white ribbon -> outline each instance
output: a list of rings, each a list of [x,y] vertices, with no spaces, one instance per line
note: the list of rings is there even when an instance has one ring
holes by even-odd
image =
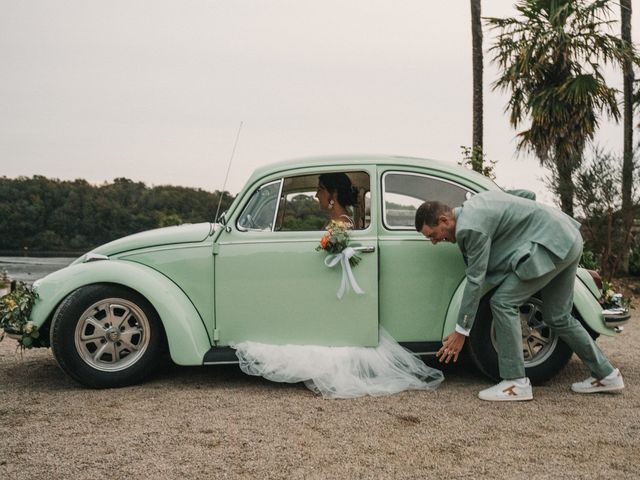
[[[342,299],[345,293],[349,291],[351,287],[356,294],[363,294],[365,293],[358,284],[353,274],[349,260],[352,257],[356,254],[353,248],[347,246],[341,253],[328,255],[325,259],[325,265],[331,269],[339,263],[342,265],[342,276],[340,288],[338,289],[337,294],[338,299]]]

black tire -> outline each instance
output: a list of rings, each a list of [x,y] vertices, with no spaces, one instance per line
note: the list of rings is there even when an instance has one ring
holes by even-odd
[[[50,335],[51,347],[56,360],[64,372],[81,384],[93,388],[116,388],[139,383],[157,367],[166,345],[165,334],[157,312],[145,298],[136,292],[121,286],[110,284],[96,284],[79,288],[63,300],[53,317]]]
[[[526,375],[533,384],[541,384],[547,381],[557,374],[569,361],[573,352],[542,320],[542,315],[540,309],[542,302],[538,297],[531,297],[520,309],[523,326],[523,349],[525,353],[525,369]],[[468,340],[468,350],[470,358],[481,372],[495,381],[500,380],[492,314],[488,297],[481,302],[478,314]],[[540,342],[540,338],[546,339],[547,343]],[[528,330],[532,333],[527,336]]]

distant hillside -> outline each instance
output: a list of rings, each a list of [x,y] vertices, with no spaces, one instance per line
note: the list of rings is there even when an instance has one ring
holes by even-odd
[[[84,251],[117,238],[144,230],[183,223],[213,222],[221,192],[217,191],[213,193],[199,189],[171,186],[147,187],[143,182],[134,182],[125,178],[117,178],[111,183],[95,186],[84,180],[64,181],[36,176],[12,179],[0,176],[0,251]],[[227,192],[223,192],[221,212],[229,207],[234,198]]]

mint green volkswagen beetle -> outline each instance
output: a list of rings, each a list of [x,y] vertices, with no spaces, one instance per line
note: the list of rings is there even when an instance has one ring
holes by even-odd
[[[173,361],[180,365],[235,363],[233,344],[247,340],[276,344],[294,344],[376,346],[381,325],[401,344],[420,355],[434,354],[444,336],[453,330],[465,279],[463,258],[454,244],[434,246],[414,230],[414,211],[424,200],[437,199],[456,206],[478,192],[499,188],[490,179],[460,167],[423,159],[387,156],[317,158],[279,163],[257,170],[219,222],[184,225],[139,233],[105,244],[77,259],[71,265],[36,282],[38,297],[30,319],[49,339],[55,357],[64,372],[88,387],[118,387],[139,382],[154,369],[167,347]],[[342,271],[324,265],[325,253],[316,251],[324,221],[309,222],[310,212],[320,217],[315,195],[320,173],[345,172],[358,192],[358,202],[351,212],[354,222],[350,243],[362,259],[352,272],[364,294],[348,293],[337,299]],[[573,352],[543,323],[540,298],[533,297],[520,309],[527,376],[538,382],[548,379],[565,365]],[[615,335],[626,315],[604,315],[598,300],[601,294],[591,274],[580,269],[576,278],[574,301],[576,314],[593,335]],[[486,294],[466,349],[473,361],[488,376],[497,377],[496,341]]]

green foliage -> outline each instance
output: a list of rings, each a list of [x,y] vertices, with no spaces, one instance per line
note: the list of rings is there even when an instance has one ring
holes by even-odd
[[[607,85],[603,75],[603,66],[613,63],[618,65],[631,58],[637,61],[634,51],[610,32],[614,21],[609,19],[611,12],[611,2],[604,0],[521,0],[516,3],[517,18],[488,18],[488,24],[499,33],[491,51],[494,55],[493,60],[500,69],[500,76],[493,85],[494,89],[509,90],[511,94],[507,108],[512,126],[516,128],[526,120],[530,121],[529,128],[518,133],[519,141],[518,148],[534,152],[545,166],[554,165],[563,212],[573,214],[573,193],[572,176],[575,169],[580,165],[585,144],[592,139],[599,123],[599,115],[603,112],[617,120],[620,116],[616,96],[617,90]]]
[[[632,252],[629,259],[629,274],[633,276],[640,276],[640,247],[636,247]]]
[[[630,245],[631,231],[623,229],[623,221],[621,211],[622,197],[620,180],[621,176],[621,158],[595,148],[592,157],[577,169],[572,179],[575,189],[576,204],[581,219],[583,235],[585,239],[585,249],[591,253],[594,261],[598,263],[597,269],[605,279],[611,280],[619,269],[623,257],[622,252]],[[547,183],[552,189],[556,186],[547,179]]]
[[[0,250],[11,251],[35,250],[54,251],[85,251],[99,245],[130,234],[154,228],[189,223],[212,221],[221,195],[222,199],[221,212],[229,207],[234,198],[227,191],[211,193],[198,189],[170,186],[147,187],[144,183],[131,181],[125,178],[116,178],[113,183],[94,186],[84,180],[64,181],[36,176],[11,179],[0,176]]]
[[[590,270],[598,270],[599,266],[597,259],[595,255],[592,251],[588,250],[584,250],[582,256],[580,264],[583,268]]]
[[[16,290],[0,298],[0,341],[5,337],[5,329],[12,333],[20,335],[19,345],[22,349],[40,346],[39,338],[40,334],[38,327],[34,326],[29,320],[30,315],[34,304],[37,298],[37,294],[30,286],[20,282],[17,286]]]
[[[315,199],[303,194],[294,196],[290,201],[285,204],[285,209],[282,224],[282,230],[287,231],[305,231],[322,230],[327,221],[326,215],[319,209],[318,203]]]
[[[495,169],[496,161],[487,159],[485,154],[481,146],[468,147],[466,146],[460,146],[463,159],[458,164],[471,169],[493,180],[496,178]]]
[[[179,225],[183,223],[179,215],[173,213],[167,214],[161,213],[158,220],[158,226],[165,227]]]

